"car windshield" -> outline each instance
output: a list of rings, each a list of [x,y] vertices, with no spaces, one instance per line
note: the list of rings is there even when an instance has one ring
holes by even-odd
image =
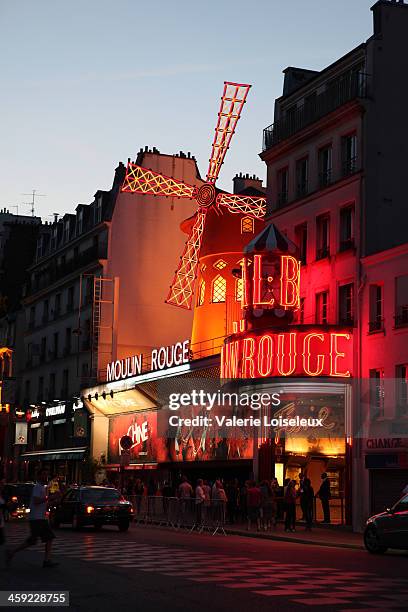
[[[112,501],[118,501],[121,497],[120,493],[116,489],[102,488],[100,489],[88,489],[82,490],[81,495],[82,499],[88,502],[95,502],[93,503]]]
[[[408,495],[406,495],[401,499],[397,503],[393,508],[393,512],[404,512],[408,511]]]

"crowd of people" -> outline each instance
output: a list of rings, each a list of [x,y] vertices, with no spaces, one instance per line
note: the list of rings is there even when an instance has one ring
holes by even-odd
[[[198,477],[193,486],[186,476],[182,476],[180,483],[173,486],[167,481],[159,488],[156,482],[152,479],[145,485],[141,479],[130,479],[126,484],[123,491],[126,496],[135,500],[136,515],[140,514],[141,504],[144,496],[153,497],[160,494],[164,499],[177,498],[185,504],[189,499],[194,503],[197,519],[200,524],[206,508],[221,502],[225,505],[225,519],[228,524],[246,523],[248,531],[253,527],[266,531],[277,528],[278,520],[283,519],[286,533],[295,531],[297,518],[296,513],[298,501],[302,512],[302,520],[307,530],[311,530],[314,518],[314,498],[320,497],[324,518],[323,523],[330,523],[330,483],[326,473],[322,473],[320,489],[315,493],[309,478],[300,472],[298,480],[286,479],[282,487],[276,478],[259,482],[248,480],[241,484],[237,478],[224,482],[223,478],[216,478],[213,482]]]

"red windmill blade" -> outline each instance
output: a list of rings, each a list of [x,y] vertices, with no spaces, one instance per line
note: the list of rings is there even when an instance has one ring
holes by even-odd
[[[189,221],[189,234],[169,291],[166,302],[187,309],[191,308],[197,274],[202,238],[207,212],[211,206],[224,206],[232,213],[243,214],[261,219],[265,216],[266,199],[262,197],[241,196],[224,192],[216,188],[215,184],[251,86],[250,85],[225,82],[221,102],[207,175],[207,181],[198,187],[144,168],[129,162],[121,192],[136,192],[150,195],[194,198],[199,206],[197,212]]]

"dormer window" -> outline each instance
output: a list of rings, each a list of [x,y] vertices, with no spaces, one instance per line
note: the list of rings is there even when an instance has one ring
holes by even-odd
[[[96,200],[95,204],[94,213],[94,218],[95,224],[97,224],[101,222],[102,218],[102,197],[100,197]]]
[[[82,233],[83,229],[83,211],[81,208],[78,212],[77,217],[77,233],[78,235]]]

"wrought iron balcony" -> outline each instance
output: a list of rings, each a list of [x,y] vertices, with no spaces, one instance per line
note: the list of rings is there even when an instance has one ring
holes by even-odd
[[[369,329],[369,333],[372,333],[382,331],[384,328],[384,319],[382,318],[378,318],[372,321],[369,321],[368,325]]]
[[[263,130],[263,149],[264,151],[276,145],[345,104],[357,98],[367,98],[367,85],[368,75],[362,72],[353,70],[339,76],[335,81],[327,85],[326,90],[318,95],[310,102],[301,106],[293,112],[289,113]]]

